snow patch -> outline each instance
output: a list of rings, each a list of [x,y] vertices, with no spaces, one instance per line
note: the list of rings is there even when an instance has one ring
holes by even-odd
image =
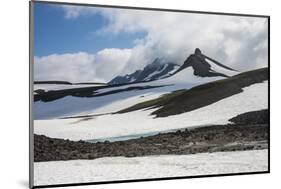
[[[210,65],[211,63],[211,68],[213,72],[221,73],[226,75],[229,76],[233,76],[241,73],[237,71],[235,71],[229,70],[222,67],[218,65],[217,65],[211,61],[207,59],[205,59]]]
[[[150,74],[144,79],[145,81],[149,80],[155,75],[160,73],[166,69],[168,65],[169,64],[165,64],[162,69],[158,70],[157,70],[154,72]]]
[[[43,185],[63,184],[108,181],[142,179],[146,179],[170,177],[193,176],[222,174],[239,173],[268,171],[268,150],[255,150],[253,151],[218,152],[214,153],[203,153],[191,155],[174,155],[152,156],[128,158],[122,157],[111,157],[92,160],[78,160],[62,161],[40,162],[34,163],[34,178],[35,186]]]

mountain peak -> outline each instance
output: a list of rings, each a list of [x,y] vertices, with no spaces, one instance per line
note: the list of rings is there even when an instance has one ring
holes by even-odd
[[[118,76],[112,79],[108,84],[111,85],[126,84],[130,83],[145,82],[161,79],[174,75],[184,69],[191,67],[193,68],[193,75],[201,77],[218,77],[216,76],[224,77],[228,77],[237,74],[237,71],[229,67],[224,65],[217,61],[203,54],[199,48],[196,48],[193,54],[192,54],[185,60],[183,65],[180,66],[171,62],[165,62],[165,60],[160,58],[155,58],[150,64],[146,65],[143,69],[135,71],[134,73],[123,75],[125,76]]]
[[[201,50],[198,48],[196,48],[194,52],[194,54],[192,54],[185,60],[183,65],[175,72],[175,74],[180,71],[186,68],[191,67],[192,67],[194,71],[194,75],[202,77],[215,77],[217,76],[228,77],[231,75],[233,75],[234,74],[229,72],[231,71],[232,73],[233,71],[237,72],[237,71],[227,66],[226,66],[219,62],[203,54]]]
[[[196,48],[194,54],[197,55],[201,55],[202,54],[200,49],[198,48]]]
[[[155,58],[153,62],[147,65],[144,69],[148,67],[156,67],[160,66],[161,62],[162,61],[158,58]]]
[[[144,82],[151,81],[168,77],[174,73],[179,67],[179,65],[170,62],[166,62],[162,59],[158,58],[156,58],[149,64],[145,66],[142,70],[138,70],[131,74],[127,74],[123,76],[118,76],[112,79],[108,84],[112,85],[129,83]]]

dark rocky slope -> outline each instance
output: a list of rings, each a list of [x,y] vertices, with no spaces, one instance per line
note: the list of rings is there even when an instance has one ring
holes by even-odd
[[[247,113],[241,114],[229,120],[230,121],[236,124],[254,124],[265,123],[269,123],[269,112],[266,108],[266,110],[262,110],[249,112]]]
[[[206,106],[223,99],[242,92],[242,88],[249,86],[253,84],[262,82],[268,79],[268,68],[259,69],[242,73],[229,78],[208,83],[198,86],[192,88],[188,90],[183,90],[175,91],[169,94],[164,95],[156,99],[140,103],[120,111],[117,113],[124,113],[141,109],[150,108],[154,108],[159,107],[159,109],[153,112],[152,111],[152,115],[156,115],[156,117],[164,117],[178,114],[190,111]]]

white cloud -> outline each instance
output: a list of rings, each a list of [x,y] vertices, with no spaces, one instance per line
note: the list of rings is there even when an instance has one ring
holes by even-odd
[[[129,49],[105,49],[95,54],[90,54],[83,52],[76,53],[70,54],[55,54],[47,56],[34,58],[34,79],[38,81],[43,80],[55,80],[75,82],[106,82],[110,80],[117,75],[124,73],[125,65],[129,58],[131,50]]]
[[[100,51],[95,55],[96,59],[95,64],[96,75],[100,78],[104,78],[104,81],[109,81],[117,75],[121,74],[125,74],[127,72],[127,68],[126,67],[129,59],[131,55],[131,49],[105,49],[101,51]]]
[[[88,80],[90,75],[94,75],[94,56],[83,52],[78,52],[80,53],[66,54],[61,55],[55,54],[51,55],[42,57],[34,57],[34,74],[35,80],[60,80],[67,81],[84,80]]]
[[[90,15],[98,13],[96,12],[98,11],[94,8],[82,6],[66,5],[62,5],[59,7],[62,7],[65,11],[65,18],[70,19],[74,19],[82,15]]]
[[[267,48],[263,48],[258,53],[255,49],[263,47],[267,44],[267,19],[263,18],[227,16],[169,12],[130,10],[113,9],[109,10],[101,9],[101,14],[110,21],[108,25],[98,32],[105,34],[110,34],[129,33],[143,31],[147,32],[147,36],[143,39],[138,39],[137,42],[144,47],[142,52],[147,56],[159,56],[178,63],[181,65],[188,55],[193,53],[194,49],[198,47],[206,54],[224,63],[243,71],[267,65]],[[263,64],[256,62],[257,58],[265,60]]]
[[[76,79],[91,81],[93,80],[108,81],[117,75],[129,73],[141,68],[150,63],[157,57],[180,64],[198,47],[207,55],[223,63],[241,71],[244,71],[267,66],[267,62],[268,56],[267,51],[268,27],[266,18],[243,17],[184,13],[120,9],[73,6],[63,6],[66,19],[75,19],[81,16],[86,16],[98,14],[102,15],[107,21],[107,25],[95,32],[100,35],[115,35],[115,37],[122,33],[126,33],[145,32],[147,35],[143,38],[135,39],[133,48],[129,49],[105,49],[93,55],[82,53],[59,55],[53,55],[46,57],[36,58],[36,62],[40,62],[40,70],[47,70],[48,74],[38,71],[38,77],[43,77],[48,78],[47,75],[54,77],[59,77],[65,80],[78,80]],[[51,61],[46,65],[41,63]],[[82,61],[78,60],[82,57]]]

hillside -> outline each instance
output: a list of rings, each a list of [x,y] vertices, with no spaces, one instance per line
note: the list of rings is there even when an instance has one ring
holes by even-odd
[[[225,79],[208,83],[202,85],[196,86],[188,90],[179,90],[155,99],[137,104],[133,106],[120,111],[117,113],[123,113],[143,109],[152,107],[155,108],[160,107],[156,111],[152,112],[152,115],[156,115],[156,117],[164,117],[194,110],[208,105],[223,99],[242,92],[242,88],[246,87],[253,84],[262,82],[268,79],[268,68],[263,68],[256,70],[242,73],[232,77]]]

